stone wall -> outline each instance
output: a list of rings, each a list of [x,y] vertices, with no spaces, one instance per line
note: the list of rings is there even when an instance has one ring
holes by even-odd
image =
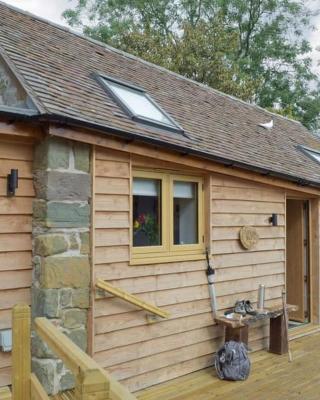
[[[47,138],[36,148],[34,166],[34,180],[36,195],[33,212],[33,263],[32,308],[33,317],[44,316],[52,320],[54,324],[58,326],[82,349],[86,352],[87,344],[87,317],[90,295],[90,247],[89,243],[91,183],[90,166],[90,150],[89,146],[53,138]],[[49,394],[54,394],[61,390],[67,389],[73,386],[73,376],[37,336],[33,333],[32,346],[32,368]]]

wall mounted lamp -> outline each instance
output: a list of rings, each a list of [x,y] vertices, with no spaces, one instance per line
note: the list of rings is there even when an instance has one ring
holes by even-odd
[[[269,221],[272,225],[273,226],[278,226],[278,215],[274,213],[273,213],[271,217],[270,216]]]
[[[18,169],[11,169],[10,175],[9,173],[7,176],[7,195],[10,197],[15,196],[16,189],[18,188]]]

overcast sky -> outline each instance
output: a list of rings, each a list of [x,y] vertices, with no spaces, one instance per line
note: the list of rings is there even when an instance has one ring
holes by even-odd
[[[28,11],[42,17],[57,23],[61,24],[66,25],[66,24],[61,15],[64,10],[68,8],[77,3],[77,0],[1,0],[7,3]],[[314,18],[313,23],[317,28],[317,30],[313,32],[308,32],[308,37],[314,49],[312,54],[314,61],[315,67],[320,61],[320,52],[316,52],[316,47],[320,47],[320,15]],[[317,2],[310,0],[306,0],[307,4],[309,2],[314,4]],[[316,70],[320,75],[320,66],[317,66]]]

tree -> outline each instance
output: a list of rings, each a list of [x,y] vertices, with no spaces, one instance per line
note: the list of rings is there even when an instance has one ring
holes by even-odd
[[[299,120],[311,129],[320,129],[319,110],[320,97],[319,92],[311,88],[319,84],[319,78],[311,71],[310,44],[304,38],[304,31],[312,28],[310,23],[311,11],[302,0],[78,0],[77,7],[65,11],[64,16],[71,26],[81,27],[85,34],[190,78],[202,82],[219,90]]]

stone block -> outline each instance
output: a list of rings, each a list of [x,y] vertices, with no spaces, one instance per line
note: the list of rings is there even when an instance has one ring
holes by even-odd
[[[89,232],[81,232],[80,235],[81,246],[80,250],[81,254],[89,254],[90,252],[90,237]]]
[[[87,325],[87,311],[85,310],[73,309],[68,309],[62,312],[62,322],[64,327],[70,329],[79,328]]]
[[[74,232],[70,235],[69,242],[70,240],[70,249],[75,250],[79,249],[79,245],[80,241],[79,234]]]
[[[47,256],[62,253],[68,250],[68,246],[69,246],[68,242],[64,236],[65,235],[53,234],[46,234],[44,235],[40,235],[35,238],[34,245],[34,250],[35,254],[46,257]]]
[[[50,318],[55,318],[59,317],[59,312],[60,308],[59,303],[59,291],[55,289],[44,289],[36,287],[33,284],[32,291],[32,309],[33,317],[42,316]]]
[[[72,288],[65,288],[60,290],[60,304],[62,308],[73,308],[71,307],[84,309],[89,308],[90,298],[90,293],[88,288],[70,289]]]
[[[73,375],[70,371],[66,370],[65,371],[65,372],[61,374],[60,379],[60,390],[63,391],[69,390],[75,387],[75,379]]]
[[[37,198],[52,200],[64,200],[87,201],[91,196],[91,178],[89,174],[81,173],[75,173],[64,171],[49,171],[37,170],[34,175],[34,181]]]
[[[58,357],[52,352],[48,346],[39,336],[34,333],[31,340],[32,350],[32,355],[33,357],[42,358],[51,358],[53,359]]]
[[[89,172],[90,170],[90,147],[87,145],[79,143],[76,143],[74,146],[75,167],[75,169],[80,170],[85,172]]]
[[[88,227],[90,222],[90,206],[86,203],[74,202],[76,203],[68,202],[52,202],[54,201],[47,202],[43,200],[34,200],[33,206],[34,224],[39,224],[45,227],[54,228],[69,228]]]
[[[42,288],[61,288],[65,287],[80,288],[85,288],[89,286],[90,282],[90,267],[89,258],[85,256],[80,257],[74,256],[64,257],[50,256],[43,260],[43,264],[41,270],[41,277],[40,281]]]
[[[80,348],[84,351],[86,352],[87,348],[87,333],[85,328],[77,328],[79,329],[75,329],[68,331],[70,332],[65,332],[68,337]]]
[[[69,162],[70,146],[69,142],[62,139],[54,138],[47,138],[36,147],[34,159],[34,170],[41,169],[39,170],[44,170],[48,168],[54,169],[58,169],[60,168],[65,169],[69,169]]]
[[[39,380],[47,393],[50,394],[56,394],[58,388],[56,382],[57,381],[56,376],[56,372],[57,364],[61,364],[61,362],[57,360],[51,359],[44,359],[32,358],[32,370],[36,375]]]

